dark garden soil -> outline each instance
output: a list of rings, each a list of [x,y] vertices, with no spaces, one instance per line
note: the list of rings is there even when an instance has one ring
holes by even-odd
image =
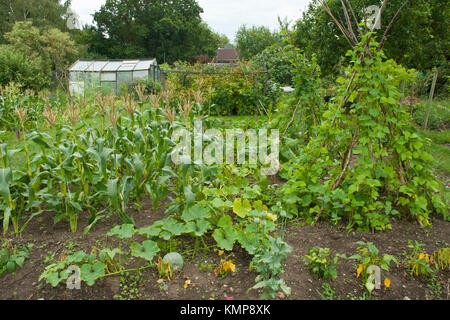
[[[0,279],[0,299],[21,299],[25,300],[46,299],[112,299],[123,298],[156,300],[167,299],[225,299],[232,296],[234,300],[245,299],[258,299],[259,293],[254,290],[247,293],[248,289],[253,286],[256,273],[248,270],[251,257],[236,244],[229,257],[236,264],[236,271],[224,278],[216,277],[213,271],[220,259],[214,250],[199,250],[192,255],[195,239],[184,237],[177,240],[177,252],[184,252],[185,267],[171,280],[159,280],[156,268],[149,268],[142,271],[140,283],[121,281],[119,276],[110,276],[98,281],[91,287],[82,282],[81,290],[69,290],[62,284],[55,288],[37,280],[52,256],[56,261],[68,252],[82,250],[89,252],[93,246],[100,248],[105,244],[110,245],[114,241],[104,235],[119,221],[115,216],[100,222],[85,236],[82,232],[87,223],[87,216],[80,216],[79,231],[75,234],[71,234],[66,223],[53,224],[53,214],[44,214],[39,218],[35,218],[28,227],[20,240],[11,239],[12,242],[24,244],[34,243],[30,256],[25,262],[23,268],[16,271],[15,275],[7,272]],[[406,221],[393,221],[391,231],[379,233],[346,232],[335,226],[320,222],[314,226],[293,222],[288,225],[285,239],[294,249],[285,262],[285,272],[283,277],[292,290],[291,296],[287,297],[280,293],[279,299],[321,299],[319,292],[323,292],[322,286],[325,281],[316,278],[309,273],[302,260],[310,247],[317,246],[330,248],[332,254],[339,253],[350,256],[356,253],[357,241],[372,241],[382,254],[394,254],[400,261],[404,251],[408,251],[408,240],[416,240],[425,244],[425,250],[430,253],[440,248],[450,246],[450,223],[440,220],[433,220],[433,228],[425,229]],[[427,280],[413,277],[402,267],[391,264],[391,271],[381,275],[391,280],[391,286],[387,289],[373,290],[372,299],[449,299],[449,271],[437,274],[440,284],[440,291],[429,289]],[[367,294],[356,274],[355,261],[341,259],[338,268],[338,278],[327,281],[335,292],[334,299],[350,299],[367,298]],[[147,226],[164,217],[164,208],[155,212],[149,208],[133,214],[138,227]],[[190,284],[184,288],[186,280],[190,280]],[[214,245],[213,241],[207,245]]]

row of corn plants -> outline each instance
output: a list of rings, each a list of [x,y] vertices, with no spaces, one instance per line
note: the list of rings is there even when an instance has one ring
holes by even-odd
[[[168,120],[159,106],[163,101],[139,102],[127,98],[121,103],[112,98],[103,98],[97,99],[97,108],[102,118],[102,127],[88,127],[81,118],[82,109],[79,104],[73,102],[68,105],[63,117],[59,117],[57,109],[48,104],[42,113],[55,134],[34,130],[26,130],[29,120],[29,109],[22,105],[17,105],[13,112],[19,124],[21,147],[13,149],[6,143],[1,143],[0,193],[3,216],[3,233],[7,232],[11,222],[16,235],[20,234],[32,218],[44,212],[53,212],[55,222],[65,220],[69,223],[71,232],[76,232],[79,212],[88,212],[90,216],[88,230],[109,212],[117,214],[123,222],[133,223],[133,219],[127,213],[128,206],[134,204],[139,210],[143,197],[150,196],[156,208],[168,190],[169,179],[174,173],[169,166],[171,150],[174,144],[170,139],[172,131],[176,124],[173,120]],[[27,160],[24,168],[14,166],[14,158],[20,156]],[[37,145],[34,152],[29,151],[31,143]],[[59,121],[64,117],[67,121]]]

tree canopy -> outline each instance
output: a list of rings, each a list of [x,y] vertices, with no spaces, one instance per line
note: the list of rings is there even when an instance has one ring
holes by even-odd
[[[281,45],[281,38],[280,34],[276,32],[272,32],[267,28],[263,26],[253,26],[249,28],[244,25],[239,28],[236,34],[236,40],[237,48],[240,52],[240,57],[249,60],[256,55],[262,52],[266,48],[277,44]]]
[[[43,70],[57,70],[64,71],[68,66],[72,62],[76,59],[77,52],[75,44],[68,33],[64,33],[55,28],[50,28],[42,31],[33,25],[30,20],[25,22],[17,22],[11,31],[5,34],[5,39],[10,47],[26,56],[32,60],[39,60]]]
[[[32,20],[34,25],[38,28],[56,28],[62,31],[67,31],[66,20],[67,11],[72,0],[60,1],[62,0],[0,0],[0,43],[4,42],[4,34],[12,29],[13,25],[17,22],[23,21]]]
[[[422,0],[411,0],[407,1],[401,12],[396,16],[399,8],[404,4],[406,0],[393,0],[388,2],[381,19],[381,27],[377,32],[380,41],[392,19],[397,16],[387,35],[387,39],[384,44],[384,50],[388,57],[405,66],[422,70],[427,70],[446,62],[449,50],[449,41],[448,26],[449,8],[447,2],[443,0],[428,1]],[[297,22],[295,26],[296,36],[296,46],[304,50],[307,55],[316,54],[319,63],[325,73],[335,73],[339,67],[339,63],[346,52],[351,48],[347,41],[329,15],[324,9],[319,0],[313,0],[301,18]],[[357,34],[358,27],[356,23],[364,20],[364,9],[372,5],[380,5],[379,0],[355,0],[347,3],[351,3],[351,8],[349,16],[353,28]],[[326,2],[334,16],[341,21],[346,21],[343,11],[342,2],[337,0]]]
[[[222,38],[213,32],[202,20],[200,15],[203,11],[195,0],[153,0],[149,1],[129,0],[118,1],[114,0],[107,0],[100,10],[94,14],[95,27],[86,28],[77,38],[80,43],[88,44],[90,51],[112,58],[156,57],[158,61],[172,63],[177,60],[189,60],[193,55],[206,53],[212,56]]]

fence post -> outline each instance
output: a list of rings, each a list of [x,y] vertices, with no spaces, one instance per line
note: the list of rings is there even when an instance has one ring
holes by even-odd
[[[434,93],[438,76],[438,72],[436,68],[435,71],[432,84],[432,85],[428,102],[428,105],[426,117],[424,123],[424,125],[423,129],[426,130],[427,130],[427,128],[429,117],[431,110],[432,102],[434,95]]]
[[[166,76],[165,71],[161,70],[161,79],[162,89],[165,90],[166,84]]]
[[[412,118],[413,114],[413,103],[412,99],[416,98],[415,97],[415,82],[413,82],[411,86],[411,90],[410,95],[411,99],[410,104],[410,115]]]
[[[263,95],[266,96],[267,91],[268,87],[269,73],[266,68],[265,78],[264,87]]]
[[[186,80],[188,73],[187,71],[186,71],[183,76],[182,84],[184,88],[186,85]]]

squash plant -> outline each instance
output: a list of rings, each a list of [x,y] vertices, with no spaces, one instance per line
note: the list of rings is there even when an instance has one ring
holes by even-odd
[[[21,247],[13,245],[7,240],[2,240],[2,243],[0,247],[0,277],[7,271],[14,273],[17,269],[23,267],[25,260],[29,257],[30,251],[34,244],[29,244],[25,247]]]

